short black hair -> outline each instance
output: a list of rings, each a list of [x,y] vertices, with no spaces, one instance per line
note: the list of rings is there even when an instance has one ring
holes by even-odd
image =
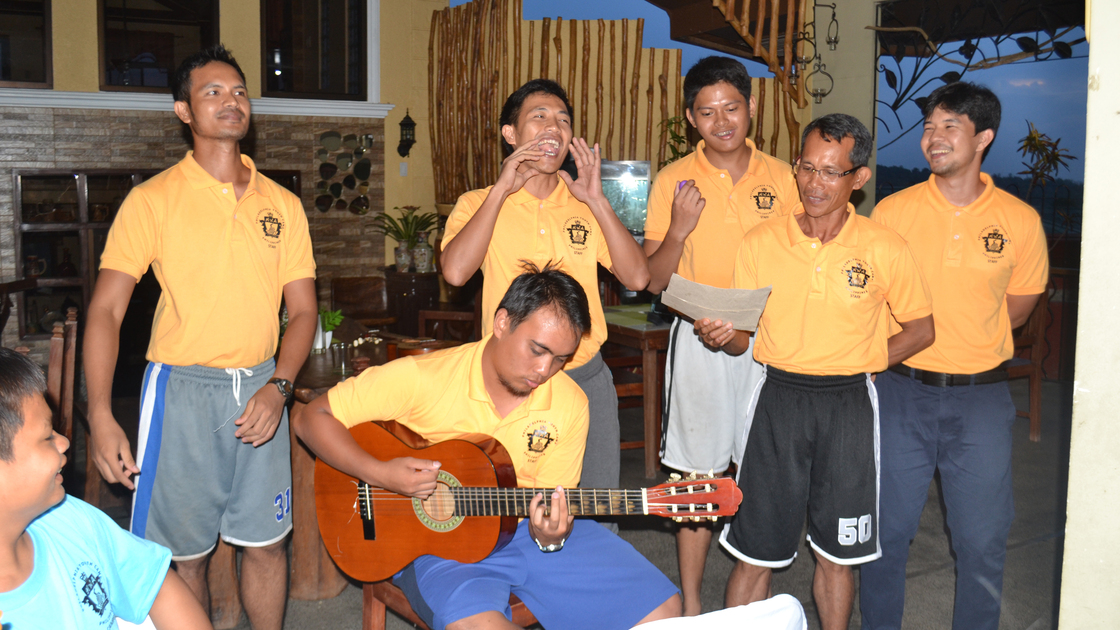
[[[683,85],[685,104],[686,109],[692,111],[696,97],[703,88],[722,82],[726,82],[737,89],[745,100],[749,102],[751,95],[751,78],[745,66],[740,62],[732,58],[721,56],[710,56],[703,58],[691,67],[687,73]]]
[[[541,269],[531,262],[521,259],[521,266],[526,271],[514,279],[498,306],[498,310],[505,309],[508,315],[512,330],[541,308],[554,307],[561,315],[565,316],[572,328],[582,337],[590,333],[591,321],[588,299],[583,287],[570,275],[562,271],[550,261]]]
[[[869,161],[873,145],[870,133],[863,123],[851,115],[839,113],[832,113],[820,117],[812,121],[805,129],[802,135],[801,150],[804,151],[805,143],[810,134],[815,131],[821,135],[825,140],[840,142],[847,137],[853,137],[854,145],[848,156],[853,168],[866,167]]]
[[[924,119],[928,120],[938,107],[955,114],[967,116],[974,125],[976,134],[989,129],[993,130],[993,141],[985,149],[984,158],[994,143],[994,137],[998,132],[1001,116],[1001,104],[999,98],[987,87],[969,82],[954,82],[942,86],[932,91],[923,104],[922,111]]]
[[[574,110],[564,89],[555,81],[541,78],[528,81],[506,99],[501,112],[499,122],[499,130],[506,125],[516,126],[523,104],[528,97],[537,94],[547,94],[559,98],[563,103],[571,120],[574,120]],[[503,148],[507,154],[512,153],[514,147],[505,141],[504,137],[500,136]]]
[[[213,62],[220,62],[232,66],[239,74],[243,83],[246,81],[244,73],[230,51],[221,44],[216,44],[190,56],[183,61],[172,76],[170,82],[170,87],[175,101],[190,103],[191,80],[190,76],[192,71]]]
[[[0,460],[10,462],[14,460],[13,446],[14,438],[24,424],[24,404],[29,397],[42,394],[46,388],[46,381],[41,369],[27,357],[11,349],[0,348]]]

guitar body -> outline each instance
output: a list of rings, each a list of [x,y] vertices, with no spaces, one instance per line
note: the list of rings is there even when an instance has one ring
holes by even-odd
[[[509,542],[519,522],[517,516],[477,516],[455,518],[448,513],[446,486],[517,487],[516,473],[507,453],[496,439],[481,435],[431,444],[396,422],[362,423],[349,430],[362,448],[379,460],[386,461],[402,456],[441,461],[440,487],[428,500],[421,502],[377,488],[372,488],[379,500],[371,501],[372,528],[362,519],[357,479],[336,470],[317,459],[315,466],[315,500],[320,533],[328,553],[344,573],[362,582],[373,582],[387,579],[420,555],[432,555],[465,563],[478,562]]]

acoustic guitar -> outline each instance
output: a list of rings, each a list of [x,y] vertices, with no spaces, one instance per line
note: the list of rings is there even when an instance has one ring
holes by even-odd
[[[527,517],[530,502],[537,492],[549,497],[553,489],[518,488],[515,471],[509,455],[496,438],[480,435],[430,444],[395,421],[360,424],[349,430],[360,446],[381,461],[405,456],[441,461],[437,490],[425,501],[404,496],[365,483],[317,460],[315,466],[315,494],[317,518],[324,545],[340,569],[353,578],[367,583],[387,579],[421,555],[428,554],[465,563],[478,562],[510,542],[520,517]],[[652,515],[697,520],[733,515],[742,499],[741,492],[732,478],[689,478],[644,489],[565,489],[569,512],[576,516]]]

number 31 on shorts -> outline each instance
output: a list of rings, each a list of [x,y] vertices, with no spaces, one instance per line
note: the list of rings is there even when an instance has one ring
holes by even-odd
[[[857,518],[840,518],[838,522],[838,543],[844,546],[851,546],[860,543],[860,544],[868,542],[871,538],[871,515],[864,515]]]
[[[291,489],[290,487],[275,496],[274,504],[278,509],[275,516],[277,522],[282,522],[286,514],[291,513]]]

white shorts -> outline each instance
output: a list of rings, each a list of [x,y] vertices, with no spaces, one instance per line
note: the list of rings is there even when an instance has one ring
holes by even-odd
[[[732,356],[722,351],[715,351],[704,345],[694,330],[691,322],[676,318],[671,327],[664,382],[663,431],[661,458],[665,465],[678,471],[703,473],[725,471],[732,460],[740,463],[748,427],[748,410],[753,393],[764,373],[764,367],[753,359],[754,336],[748,350],[739,356]]]

